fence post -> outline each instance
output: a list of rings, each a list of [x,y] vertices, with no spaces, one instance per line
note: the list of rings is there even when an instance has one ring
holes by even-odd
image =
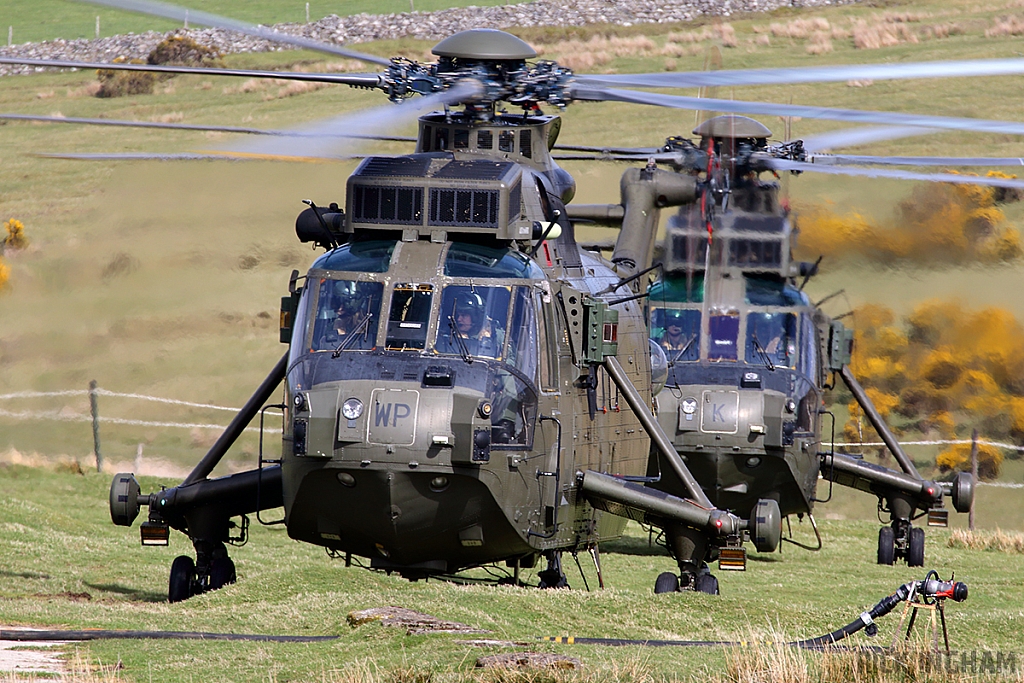
[[[100,37],[100,16],[98,15],[96,16],[95,29],[95,38],[98,40]]]
[[[973,428],[972,433],[971,456],[971,467],[972,481],[976,484],[978,476],[978,430]],[[969,530],[973,531],[975,527],[974,522],[974,516],[975,510],[974,497],[972,497],[971,505],[969,511],[968,524]]]
[[[97,382],[93,380],[89,383],[90,400],[94,445],[94,450],[97,472],[102,472],[102,458],[100,446],[99,425],[97,394]]]
[[[136,475],[140,474],[141,470],[142,463],[143,449],[143,443],[139,442],[137,446],[137,450],[134,462],[133,471]]]
[[[305,5],[305,9],[306,23],[310,23],[310,4],[308,1]]]

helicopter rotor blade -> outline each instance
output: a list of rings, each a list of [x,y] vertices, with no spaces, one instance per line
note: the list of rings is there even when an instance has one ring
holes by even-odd
[[[225,76],[289,80],[338,84],[369,88],[381,87],[382,79],[379,74],[369,73],[338,74],[332,73],[310,73],[283,71],[215,68],[169,65],[159,65],[118,63],[84,62],[68,60],[52,60],[0,57],[0,64],[20,65],[38,67],[88,69],[182,74],[196,74],[208,76]]]
[[[367,155],[352,155],[327,158],[300,157],[280,155],[258,154],[239,154],[211,152],[207,153],[200,152],[194,153],[137,153],[133,152],[121,153],[35,153],[31,155],[39,158],[87,161],[155,160],[162,161],[193,161],[197,160],[212,161],[281,161],[311,163],[327,163],[337,160],[363,158]]]
[[[788,171],[813,172],[839,175],[869,177],[876,177],[960,184],[967,184],[1011,188],[1024,188],[1024,180],[952,174],[930,174],[888,169],[847,167],[785,160],[773,160],[772,165],[777,170]]]
[[[243,127],[138,121],[131,121],[108,119],[0,113],[0,120],[8,120],[120,127],[147,128],[258,135],[290,137],[323,137],[323,135],[283,129],[263,129]],[[338,132],[330,136],[332,137],[398,142],[415,142],[416,138],[407,136],[366,135]]]
[[[910,126],[872,126],[868,127],[846,128],[803,138],[803,147],[808,153],[823,152],[830,149],[855,146],[915,136],[935,134],[939,130]]]
[[[1024,167],[1024,158],[1016,157],[940,157],[918,156],[881,156],[863,155],[831,154],[819,155],[811,155],[812,163],[823,165],[835,165],[839,166],[856,165],[893,165],[916,166],[967,166],[990,167]]]
[[[141,13],[183,22],[191,22],[211,27],[236,31],[254,37],[316,51],[345,57],[365,62],[386,66],[391,64],[390,60],[344,48],[317,40],[281,33],[263,26],[259,26],[201,11],[152,0],[83,0],[92,4]]]
[[[588,86],[647,87],[662,88],[761,85],[773,85],[860,80],[893,80],[925,78],[974,77],[1022,74],[1024,70],[1024,58],[969,60],[906,63],[902,64],[872,64],[837,66],[711,71],[667,73],[592,75],[577,75],[577,83]]]
[[[445,91],[422,97],[407,100],[400,104],[390,104],[346,114],[298,128],[296,136],[279,136],[224,148],[224,152],[233,153],[310,158],[343,158],[348,156],[347,147],[341,137],[366,136],[376,135],[378,131],[394,129],[429,111],[452,104],[471,101],[482,93],[482,85],[474,80],[466,79]],[[334,137],[333,145],[327,146],[327,140]]]
[[[729,100],[720,100],[613,89],[580,87],[576,85],[573,89],[573,99],[585,101],[615,101],[680,109],[704,109],[711,108],[728,113],[774,115],[855,122],[859,123],[894,124],[931,128],[1020,135],[1024,134],[1024,123],[1017,122],[872,111],[866,110],[853,110],[797,105]]]

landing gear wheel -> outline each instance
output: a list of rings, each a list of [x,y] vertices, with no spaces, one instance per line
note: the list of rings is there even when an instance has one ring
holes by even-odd
[[[543,589],[560,588],[570,589],[569,584],[562,568],[561,557],[561,553],[557,551],[551,551],[548,555],[548,565],[545,570],[538,572],[538,577],[540,581],[539,587]]]
[[[235,583],[236,579],[236,572],[234,563],[229,557],[225,556],[216,558],[212,561],[210,570],[209,587],[210,590],[216,590],[221,588],[226,585]]]
[[[679,591],[679,577],[671,572],[663,572],[657,577],[654,588],[654,593],[659,594],[670,593]]]
[[[695,591],[711,595],[720,595],[718,578],[709,573],[697,575],[694,586]]]
[[[925,543],[925,533],[924,529],[918,528],[911,528],[910,533],[907,555],[907,561],[908,567],[920,567],[924,565]]]
[[[190,556],[179,556],[172,562],[169,581],[168,601],[172,603],[180,602],[192,597],[196,571],[195,564]]]
[[[892,527],[882,527],[879,531],[877,554],[877,564],[882,565],[893,565],[895,557],[895,535]]]

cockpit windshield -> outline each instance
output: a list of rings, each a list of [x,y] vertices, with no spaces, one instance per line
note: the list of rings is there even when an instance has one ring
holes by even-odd
[[[747,329],[746,360],[747,364],[762,364],[779,367],[794,367],[796,361],[797,335],[797,316],[792,313],[749,312],[747,316]]]
[[[651,311],[651,338],[663,348],[669,362],[687,362],[699,360],[700,350],[700,333],[701,311],[694,309],[665,308],[652,306]]]
[[[312,349],[316,351],[335,350],[343,346],[347,349],[362,350],[372,349],[376,344],[377,329],[384,286],[380,283],[345,280],[322,279],[320,283],[317,311],[313,326]]]
[[[508,325],[511,296],[511,286],[495,286],[449,285],[442,290],[440,316],[434,348],[438,353],[484,357],[501,359]]]

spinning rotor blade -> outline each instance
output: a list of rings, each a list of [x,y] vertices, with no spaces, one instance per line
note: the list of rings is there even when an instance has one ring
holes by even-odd
[[[297,129],[295,135],[227,147],[224,151],[232,153],[304,158],[346,158],[346,150],[336,142],[330,147],[325,145],[327,138],[332,138],[376,135],[377,131],[393,129],[413,120],[423,113],[451,104],[471,101],[481,93],[482,87],[477,81],[466,80],[442,92],[409,100],[397,105],[391,104],[344,115]]]
[[[290,137],[323,137],[323,135],[278,129],[263,129],[243,127],[174,123],[117,120],[111,119],[84,118],[0,113],[0,120],[17,120],[88,125],[200,131]],[[363,135],[338,132],[332,137],[401,142],[415,142],[416,138],[404,136]]]
[[[838,109],[810,106],[700,98],[649,93],[626,90],[578,87],[573,88],[573,99],[587,101],[615,101],[680,109],[713,109],[729,113],[773,115],[844,121],[863,123],[896,124],[952,130],[962,130],[1020,135],[1024,133],[1024,123],[965,118],[933,116],[890,112]]]
[[[150,0],[84,0],[92,4],[151,15],[184,22],[188,21],[211,27],[236,31],[251,36],[307,49],[354,59],[384,66],[389,66],[391,61],[383,58],[351,50],[316,40],[282,33],[262,26],[258,26],[201,11]]]
[[[823,165],[895,165],[918,166],[979,166],[992,167],[1012,166],[1019,167],[1024,166],[1024,158],[1006,157],[970,157],[884,156],[833,154],[825,155],[812,155],[812,163]]]
[[[772,164],[776,170],[816,172],[839,175],[871,177],[877,177],[961,184],[984,185],[988,186],[1012,188],[1024,188],[1024,180],[959,175],[955,174],[937,174],[917,173],[897,170],[866,168],[854,168],[784,160],[774,160]]]
[[[219,161],[284,161],[314,163],[326,163],[336,159],[320,159],[316,158],[273,155],[218,153],[36,153],[31,156],[42,158],[89,161],[126,160],[192,161],[196,160]],[[357,158],[362,158],[366,155],[352,155],[345,157],[336,157],[337,160]]]
[[[879,126],[877,127],[861,127],[834,131],[803,138],[803,147],[808,152],[820,152],[835,148],[854,146],[908,137],[933,134],[940,131],[913,126]]]
[[[198,74],[210,76],[227,76],[276,79],[341,84],[359,87],[376,88],[382,84],[381,75],[369,73],[347,74],[313,73],[260,70],[232,69],[181,66],[120,63],[83,62],[64,60],[47,60],[0,57],[0,64],[6,64],[56,68],[69,68],[185,74]]]
[[[858,80],[895,80],[906,79],[990,76],[1024,74],[1024,58],[968,60],[895,64],[882,64],[764,69],[704,71],[698,72],[599,75],[577,75],[577,83],[588,86],[650,87],[659,88],[758,85],[788,84]]]

